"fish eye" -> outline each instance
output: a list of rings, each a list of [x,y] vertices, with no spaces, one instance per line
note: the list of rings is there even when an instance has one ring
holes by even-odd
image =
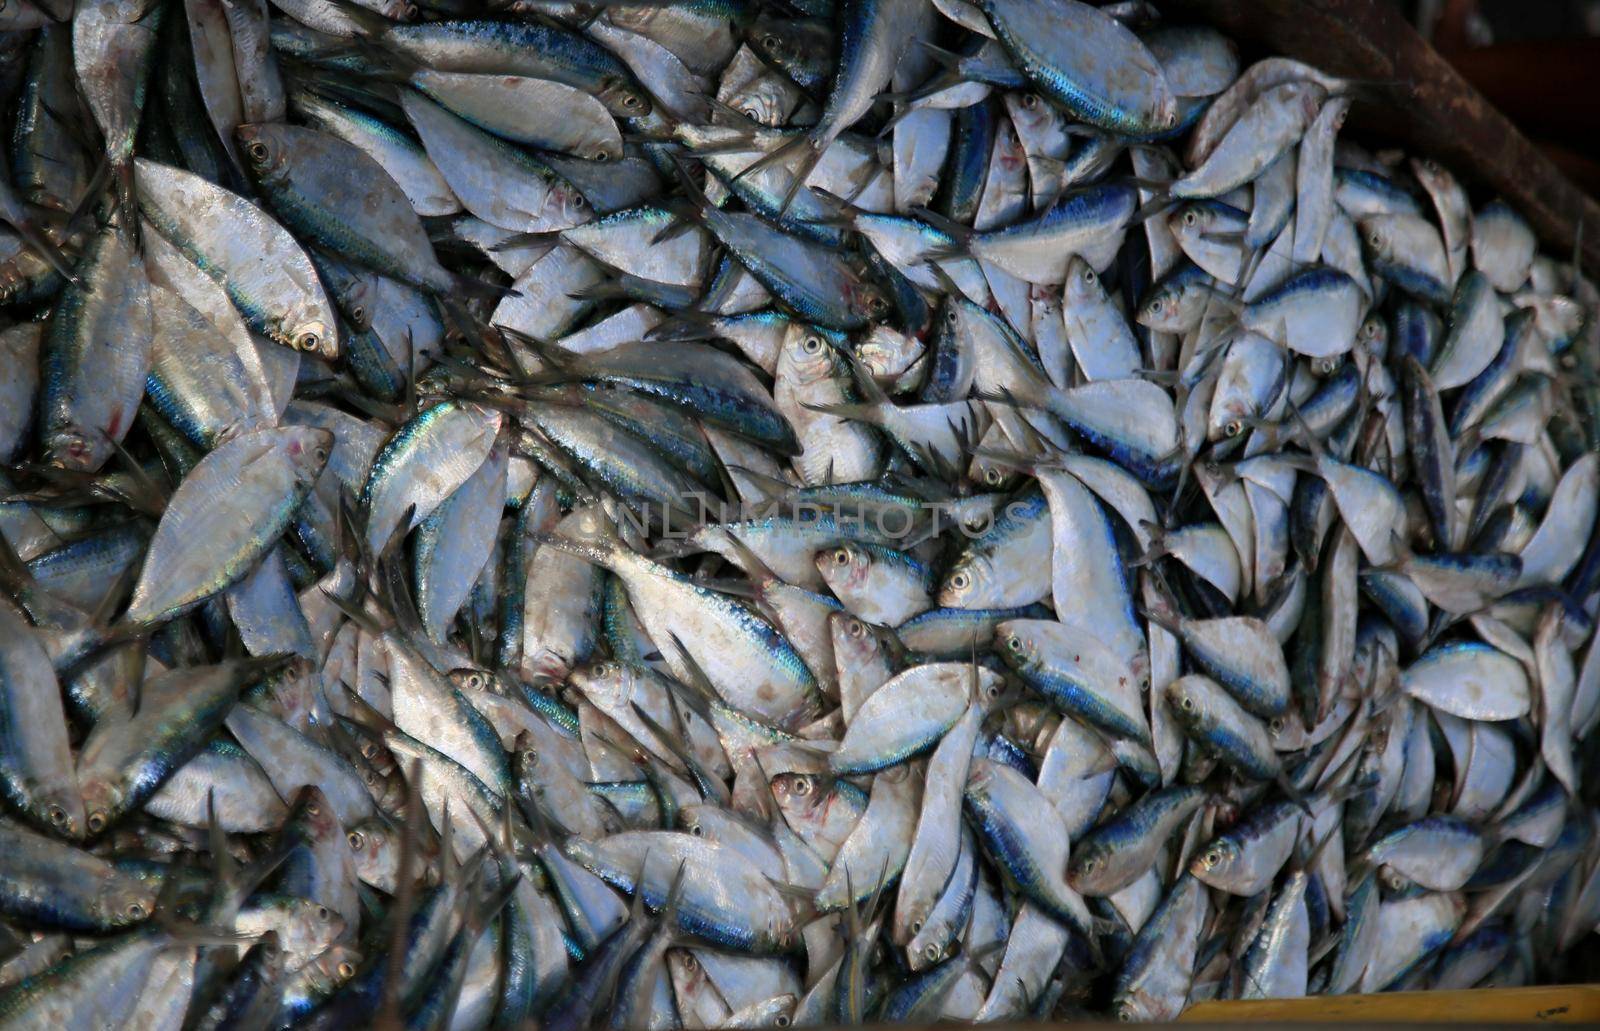
[[[357,322],[362,322],[365,318],[365,309],[363,305],[357,304],[351,307],[350,313],[352,318]]]
[[[848,625],[847,630],[848,634],[852,637],[860,638],[866,634],[866,627],[859,621],[852,620]]]
[[[314,802],[307,803],[306,810],[307,814],[313,817],[321,816],[321,806]]]
[[[319,921],[326,922],[331,918],[331,911],[326,907],[322,906],[318,906],[315,912],[316,917]]]
[[[848,566],[850,563],[850,552],[844,548],[835,549],[834,556],[834,560],[837,565],[842,566]]]
[[[794,794],[800,797],[804,797],[812,794],[812,784],[810,778],[802,777],[797,779],[794,788]]]
[[[684,966],[689,970],[694,971],[698,966],[698,962],[696,957],[691,953],[684,953]]]
[[[946,321],[953,326],[959,322],[959,312],[952,306],[947,312],[946,317]]]
[[[910,925],[910,929],[913,935],[920,934],[924,925],[921,920],[914,920]]]
[[[931,960],[937,959],[942,950],[937,943],[931,942],[924,947],[923,951],[926,957]]]
[[[1205,854],[1203,858],[1204,865],[1209,868],[1219,865],[1222,861],[1222,855],[1220,850],[1212,849]]]
[[[703,828],[698,822],[689,826],[688,831],[694,836],[703,836]]]
[[[1080,278],[1083,283],[1093,285],[1097,280],[1097,276],[1093,269],[1085,267]]]
[[[637,95],[632,93],[628,93],[623,96],[622,101],[624,107],[631,109],[637,109],[641,108],[643,103],[642,98]]]
[[[1243,430],[1243,425],[1241,421],[1237,420],[1231,420],[1224,427],[1224,432],[1226,436],[1230,438],[1238,436]]]
[[[60,827],[67,821],[67,814],[63,808],[57,805],[51,805],[48,810],[48,819],[53,826]]]
[[[774,1019],[775,1026],[782,1028],[789,1026],[791,1021],[788,1015],[780,1014]]]
[[[596,664],[593,670],[594,677],[603,678],[609,677],[611,670],[609,663],[605,662],[601,662]]]
[[[1182,221],[1185,226],[1194,226],[1198,221],[1198,213],[1192,210],[1184,212]]]
[[[1370,340],[1378,336],[1379,332],[1379,323],[1375,320],[1369,320],[1362,326],[1362,333],[1363,337]]]
[[[1374,247],[1380,247],[1383,243],[1383,235],[1379,232],[1374,231],[1370,236],[1369,239],[1370,244]]]
[[[1082,866],[1083,872],[1091,874],[1099,868],[1100,864],[1099,857],[1091,856],[1086,858]]]
[[[92,833],[98,833],[105,829],[108,821],[107,814],[101,810],[97,810],[88,816],[87,821],[87,829]]]
[[[141,920],[145,918],[147,914],[145,907],[140,901],[130,902],[126,909],[126,915],[133,920]]]
[[[1285,727],[1284,720],[1280,717],[1275,717],[1269,721],[1269,732],[1273,735],[1279,735],[1284,731]]]
[[[951,577],[950,582],[950,586],[956,590],[964,590],[970,585],[970,576],[965,572],[958,572]]]
[[[1129,1023],[1134,1022],[1135,1018],[1131,1009],[1126,1006],[1118,1006],[1116,1013],[1118,1022]]]
[[[349,961],[341,961],[336,970],[338,977],[343,981],[347,981],[355,975],[355,968]]]
[[[1185,712],[1192,712],[1196,709],[1196,704],[1193,698],[1189,696],[1185,696],[1179,701],[1180,708]]]
[[[762,37],[761,44],[765,49],[772,50],[777,50],[780,45],[780,38],[774,34],[767,34]]]
[[[1023,644],[1019,636],[1015,635],[1008,636],[1007,645],[1011,651],[1020,653],[1023,649]]]
[[[809,335],[802,341],[802,348],[805,353],[810,354],[818,354],[822,349],[823,343],[819,336]]]
[[[302,333],[294,339],[293,344],[294,348],[304,352],[314,352],[321,346],[321,335],[313,331],[307,331]]]
[[[1027,110],[1033,110],[1038,106],[1039,98],[1034,94],[1029,93],[1023,96],[1020,101],[1021,106]]]
[[[268,159],[270,155],[270,151],[267,145],[263,141],[257,140],[253,140],[247,147],[247,153],[251,160],[259,164],[265,163]]]
[[[360,831],[352,831],[347,834],[347,843],[352,850],[358,852],[362,850],[366,841]]]
[[[984,477],[985,482],[992,486],[996,486],[1000,484],[1004,477],[999,469],[991,467],[985,470]]]
[[[867,300],[867,306],[869,311],[875,314],[881,314],[888,310],[888,302],[882,297],[876,294],[870,294]]]
[[[996,682],[986,689],[984,693],[986,698],[992,701],[1000,697],[1001,691],[1000,685]]]

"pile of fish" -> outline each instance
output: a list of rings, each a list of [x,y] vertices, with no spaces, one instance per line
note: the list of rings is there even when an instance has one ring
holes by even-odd
[[[1425,157],[1363,148],[1340,132],[1361,87],[1283,57],[1244,66],[1228,38],[1135,1],[1098,7],[1071,0],[703,0],[625,4],[511,0],[11,0],[0,15],[0,90],[8,123],[0,211],[0,1028],[710,1028],[1079,1016],[1167,1020],[1199,1000],[1512,985],[1563,978],[1565,953],[1600,923],[1600,817],[1593,785],[1600,706],[1600,292],[1509,208]]]

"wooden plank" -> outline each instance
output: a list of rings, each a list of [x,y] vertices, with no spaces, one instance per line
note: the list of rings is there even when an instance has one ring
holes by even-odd
[[[1523,213],[1550,251],[1561,257],[1570,254],[1582,223],[1582,261],[1589,274],[1600,278],[1600,203],[1580,190],[1413,29],[1390,0],[1170,0],[1161,5],[1165,13],[1205,21],[1264,51],[1290,56],[1362,83],[1352,114],[1358,124],[1392,136],[1416,152],[1436,158],[1470,183],[1475,181],[1497,193]]]
[[[1226,1025],[1238,1023],[1348,1023],[1377,1021],[1423,1023],[1494,1024],[1537,1022],[1546,1023],[1600,1023],[1600,986],[1576,985],[1449,991],[1396,992],[1367,995],[1321,996],[1299,999],[1204,1002],[1189,1008],[1179,1022]]]

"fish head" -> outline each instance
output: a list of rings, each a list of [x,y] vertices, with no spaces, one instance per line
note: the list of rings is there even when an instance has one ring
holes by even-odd
[[[1107,874],[1111,866],[1109,853],[1115,847],[1112,842],[1098,839],[1073,850],[1067,865],[1067,881],[1078,892],[1089,895],[1108,895],[1113,885],[1107,883]]]
[[[815,774],[791,772],[775,775],[770,782],[770,790],[786,821],[795,824],[821,825],[825,817],[824,811],[829,802],[830,794]]]
[[[1093,267],[1080,256],[1074,255],[1068,263],[1064,292],[1064,304],[1068,307],[1087,304],[1098,300],[1103,294],[1103,289],[1098,276]]]
[[[1165,693],[1170,708],[1176,718],[1186,727],[1198,727],[1203,721],[1205,709],[1205,700],[1202,693],[1198,688],[1197,677],[1188,676],[1175,679],[1166,686]]]
[[[877,660],[882,650],[882,641],[868,624],[854,616],[841,612],[829,614],[828,619],[836,663],[841,668],[857,668]]]
[[[691,950],[675,948],[666,952],[665,959],[675,998],[680,1012],[686,1014],[698,1014],[708,1006],[713,1011],[726,1008],[709,979],[704,968],[698,961]]]
[[[653,107],[650,97],[641,87],[621,76],[609,76],[602,80],[601,87],[595,95],[606,107],[612,115],[622,118],[639,118],[650,114]]]
[[[108,829],[123,812],[126,795],[123,786],[109,778],[92,776],[80,783],[85,813],[84,827],[88,838],[95,838]]]
[[[1003,659],[1009,667],[1019,672],[1025,672],[1038,666],[1040,659],[1040,644],[1028,631],[1016,621],[1003,621],[995,627],[995,637],[996,645]]]
[[[1036,93],[1007,92],[1003,99],[1008,112],[1019,135],[1026,139],[1035,138],[1050,128],[1052,124],[1060,120],[1053,107]]]
[[[967,600],[981,595],[993,577],[992,565],[983,557],[978,555],[968,555],[959,560],[946,575],[938,590],[937,603],[942,608],[963,608],[972,607]]]
[[[630,687],[631,681],[630,670],[625,664],[611,661],[599,660],[574,668],[567,676],[567,684],[581,693],[585,698],[597,704],[604,702],[625,703],[631,694]]]
[[[1005,463],[996,461],[980,453],[975,453],[968,469],[968,479],[990,491],[1003,491],[1011,489],[1022,480],[1019,472]]]
[[[1168,216],[1169,229],[1178,240],[1188,245],[1184,250],[1191,251],[1194,245],[1210,234],[1221,232],[1231,227],[1224,214],[1225,206],[1211,200],[1196,200],[1181,205]]]
[[[548,191],[537,221],[554,228],[573,228],[586,223],[595,216],[587,196],[574,185],[564,181],[557,181]]]
[[[1160,331],[1176,331],[1181,328],[1183,312],[1182,291],[1174,286],[1169,285],[1156,288],[1146,299],[1136,314],[1136,321],[1145,327]]]
[[[273,431],[282,435],[283,451],[293,469],[296,483],[308,489],[317,479],[325,468],[334,445],[334,436],[329,430],[307,426],[295,426]]]
[[[1357,352],[1371,359],[1382,361],[1387,358],[1390,335],[1387,323],[1381,315],[1375,313],[1368,316],[1357,332]],[[1339,364],[1335,363],[1330,371],[1336,371]]]
[[[161,884],[158,880],[120,876],[105,878],[96,893],[96,907],[101,919],[110,927],[125,927],[142,923],[153,915]]]
[[[868,320],[875,321],[883,319],[889,315],[893,307],[889,298],[882,289],[862,276],[846,280],[844,287],[844,300],[849,310],[854,314]]]
[[[267,919],[268,925],[276,930],[285,949],[296,956],[314,956],[324,951],[343,935],[346,925],[345,919],[339,914],[314,900],[299,898],[277,898],[268,903],[273,912]]]
[[[863,549],[847,542],[818,552],[814,560],[819,573],[835,594],[860,589],[870,574],[873,562],[871,555]]]
[[[313,130],[276,122],[241,124],[234,129],[237,152],[243,157],[246,172],[254,182],[264,185],[281,182],[291,177],[295,156],[304,154],[306,148],[297,145],[318,134]]]
[[[1211,886],[1224,886],[1230,881],[1241,860],[1242,852],[1237,842],[1227,837],[1220,837],[1213,841],[1193,859],[1190,865],[1190,872],[1198,879]]]
[[[505,685],[490,671],[468,667],[450,670],[447,677],[458,690],[489,691],[502,696],[506,694]]]
[[[341,834],[341,828],[336,814],[323,791],[315,785],[308,784],[303,786],[296,795],[288,823],[299,827],[309,839],[319,842],[326,842]]]
[[[51,466],[70,471],[92,472],[104,463],[112,451],[108,443],[95,443],[100,436],[79,425],[67,424],[50,427],[44,434],[43,447],[45,462]]]
[[[947,921],[936,920],[925,926],[917,926],[916,932],[906,948],[908,966],[915,972],[931,968],[952,951],[954,944],[952,930]]]
[[[787,380],[797,385],[813,384],[827,379],[835,374],[839,363],[838,356],[824,335],[813,327],[797,322],[791,322],[785,329],[777,360],[776,375],[779,380]]]
[[[360,881],[392,895],[398,887],[400,849],[397,836],[387,822],[378,818],[372,818],[350,827],[346,833],[347,843],[355,860],[356,871]]]
[[[362,959],[359,951],[349,945],[337,944],[331,946],[301,968],[320,995],[329,994],[355,977]]]

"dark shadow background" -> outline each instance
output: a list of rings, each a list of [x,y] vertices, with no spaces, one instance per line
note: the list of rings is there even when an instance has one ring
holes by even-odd
[[[1568,177],[1593,196],[1600,196],[1600,0],[1398,0],[1398,5],[1423,35],[1476,87],[1543,149]]]

